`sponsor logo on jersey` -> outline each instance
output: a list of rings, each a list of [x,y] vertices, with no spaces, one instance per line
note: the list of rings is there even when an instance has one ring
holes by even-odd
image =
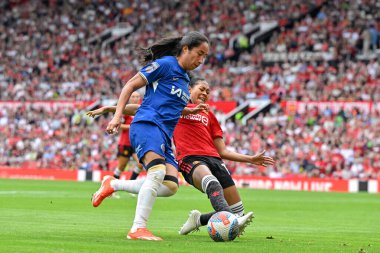
[[[188,103],[190,99],[190,96],[180,88],[175,87],[177,86],[172,85],[171,92],[172,95],[175,95],[180,98],[185,102]]]
[[[208,117],[198,114],[190,114],[188,115],[184,115],[186,116],[181,115],[181,118],[191,120],[200,122],[206,126],[208,126],[209,119],[208,118]]]

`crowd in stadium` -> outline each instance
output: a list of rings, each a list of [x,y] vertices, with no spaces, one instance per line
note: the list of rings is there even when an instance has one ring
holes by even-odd
[[[225,140],[230,148],[247,155],[264,149],[272,156],[277,159],[277,167],[267,169],[245,164],[230,163],[229,167],[233,173],[240,174],[267,175],[274,177],[299,176],[349,178],[353,177],[368,178],[380,176],[380,111],[374,112],[370,114],[357,110],[334,113],[327,109],[323,111],[314,110],[300,114],[286,115],[282,109],[274,107],[266,116],[262,115],[244,126],[239,122],[228,121],[225,127]],[[118,136],[105,134],[104,130],[111,116],[101,117],[95,122],[78,111],[70,109],[59,110],[29,109],[21,108],[1,108],[0,113],[0,140],[3,144],[0,149],[0,165],[49,168],[62,168],[92,170],[101,169],[106,170],[115,168],[117,141]]]
[[[307,112],[286,115],[282,109],[274,107],[266,116],[261,115],[255,120],[250,122],[245,126],[231,122],[227,124],[226,139],[229,146],[243,153],[249,153],[251,149],[256,152],[265,149],[271,155],[277,158],[277,167],[268,169],[250,166],[243,164],[229,164],[235,169],[237,174],[268,175],[272,177],[285,177],[294,176],[348,178],[376,178],[380,176],[380,148],[379,144],[380,128],[380,112],[366,113],[357,109],[351,110],[341,110],[337,114],[328,109],[321,111],[315,108]]]
[[[53,168],[82,169],[86,170],[97,169],[108,169],[108,163],[116,159],[117,143],[118,136],[106,135],[104,130],[110,118],[102,117],[95,124],[92,118],[86,117],[79,110],[67,108],[63,109],[38,108],[19,106],[21,107],[5,108],[0,109],[0,140],[3,145],[0,146],[0,165],[47,168]]]
[[[10,12],[3,8],[0,13],[0,30],[3,42],[1,50],[2,68],[0,72],[0,99],[29,100],[63,99],[70,100],[85,100],[114,97],[120,90],[125,81],[133,75],[140,66],[135,51],[136,47],[146,46],[160,35],[173,32],[184,33],[191,30],[199,30],[210,37],[212,46],[210,60],[231,57],[236,53],[228,49],[229,38],[239,33],[243,24],[250,22],[299,16],[307,11],[314,1],[285,0],[280,3],[261,3],[251,4],[251,1],[239,1],[238,6],[232,1],[226,1],[223,5],[218,1],[206,1],[207,3],[199,7],[199,1],[190,1],[184,4],[174,1],[145,1],[141,3],[134,2],[131,7],[127,2],[100,1],[93,3],[61,1],[48,1],[49,5],[42,1],[32,1],[20,6],[15,6]],[[88,43],[90,39],[108,28],[115,26],[118,22],[134,28],[134,32],[127,38],[115,43],[113,47],[102,50]],[[296,4],[294,8],[287,8],[290,3]],[[212,12],[212,16],[205,15]],[[172,16],[176,17],[174,22]]]
[[[357,60],[358,55],[373,56],[380,47],[380,6],[377,0],[355,1],[328,1],[315,16],[307,15],[301,19],[297,19],[324,1],[310,1],[286,0],[269,2],[233,1],[207,1],[202,5],[197,1],[189,1],[183,5],[180,1],[145,1],[139,3],[104,1],[83,2],[67,1],[28,1],[19,5],[9,6],[0,10],[0,86],[0,100],[26,101],[55,100],[76,101],[93,100],[117,97],[125,81],[134,75],[140,66],[135,51],[135,46],[145,46],[162,33],[198,30],[209,36],[212,45],[209,60],[196,72],[206,77],[212,87],[211,101],[242,101],[255,98],[269,98],[273,102],[272,109],[244,126],[238,121],[229,121],[225,126],[225,138],[230,147],[243,153],[257,152],[264,149],[277,160],[277,166],[266,169],[234,163],[228,165],[235,174],[267,175],[273,177],[299,176],[349,178],[354,177],[368,178],[380,177],[380,111],[373,110],[369,113],[358,110],[336,112],[314,110],[299,114],[287,114],[278,102],[287,100],[310,101],[380,101],[380,67],[378,58],[366,57],[362,60]],[[0,165],[48,168],[92,169],[115,169],[118,136],[105,135],[104,130],[111,116],[100,117],[94,122],[77,109],[32,108],[23,106],[14,108],[8,107],[0,108]],[[229,38],[239,34],[244,23],[277,20],[283,27],[275,31],[272,37],[252,48],[229,48]],[[135,30],[128,36],[103,49],[88,42],[91,38],[118,23],[131,27]],[[276,57],[303,52],[315,53],[319,58],[306,61],[302,58],[277,62]],[[294,26],[286,27],[290,22],[294,22]]]

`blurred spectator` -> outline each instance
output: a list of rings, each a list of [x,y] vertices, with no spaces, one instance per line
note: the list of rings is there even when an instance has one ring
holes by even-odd
[[[239,122],[235,123],[231,121],[226,124],[226,143],[233,149],[243,152],[257,152],[264,149],[277,159],[277,167],[267,169],[239,164],[230,163],[237,174],[246,174],[263,175],[277,177],[284,177],[297,175],[307,177],[365,178],[380,178],[379,156],[380,148],[380,115],[379,111],[367,114],[355,108],[351,111],[341,111],[335,114],[328,109],[324,111],[312,110],[301,114],[285,115],[282,110],[272,110],[268,115],[260,115],[255,121],[251,121],[247,126],[242,126]]]
[[[247,23],[254,23],[282,18],[291,18],[306,13],[316,1],[284,0],[275,2],[267,1],[253,3],[247,0],[238,2],[223,0],[195,1],[144,1],[38,1],[6,2],[0,10],[0,38],[2,42],[0,48],[0,100],[89,100],[114,97],[119,93],[124,82],[133,75],[140,66],[136,60],[135,48],[147,46],[154,39],[169,33],[182,34],[192,30],[198,30],[206,34],[210,39],[212,47],[208,64],[222,66],[229,59],[238,59],[235,51],[229,47],[230,38],[241,33],[241,27]],[[116,25],[121,24],[134,29],[132,34],[101,49],[96,45],[89,44],[89,39]],[[247,48],[248,39],[243,36],[239,40],[242,50]]]
[[[52,168],[83,169],[87,170],[102,169],[108,170],[111,167],[107,164],[116,159],[117,142],[116,137],[107,135],[103,130],[110,119],[107,117],[103,117],[94,125],[93,120],[74,110],[70,109],[39,109],[18,107],[20,108],[1,108],[0,113],[0,165],[23,167]]]

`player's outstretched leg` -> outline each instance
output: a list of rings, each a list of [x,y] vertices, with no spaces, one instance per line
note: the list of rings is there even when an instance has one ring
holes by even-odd
[[[129,179],[130,180],[136,180],[139,175],[141,171],[141,170],[137,165],[133,170],[131,175]],[[131,193],[129,194],[133,197],[137,197],[137,194]]]
[[[241,236],[244,232],[245,228],[252,222],[252,218],[254,218],[253,213],[254,212],[248,212],[248,213],[240,217],[238,217],[239,231],[238,236]]]
[[[102,202],[105,197],[101,197],[99,204],[98,195],[101,193],[107,195],[106,197],[110,196],[110,192],[116,193],[118,191],[125,191],[131,193],[138,194],[144,182],[144,179],[130,180],[118,180],[113,177],[107,176],[103,180],[102,185],[98,191],[93,195],[92,201],[96,203],[96,207]],[[177,192],[178,188],[178,178],[168,175],[166,175],[162,184],[160,184],[157,194],[158,197],[168,197],[173,195]],[[106,188],[106,193],[104,193],[104,188]]]
[[[111,185],[111,181],[115,179],[114,177],[110,176],[105,176],[102,181],[101,186],[98,191],[95,192],[92,197],[92,203],[94,207],[96,207],[100,205],[105,198],[109,196],[115,191],[113,187]]]
[[[192,210],[190,213],[188,218],[184,225],[181,228],[179,232],[180,235],[186,235],[191,232],[199,230],[200,225],[201,226],[200,222],[200,218],[201,214],[198,210]]]

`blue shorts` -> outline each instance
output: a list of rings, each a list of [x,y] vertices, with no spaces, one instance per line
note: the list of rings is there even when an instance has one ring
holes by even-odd
[[[163,157],[167,163],[173,165],[178,171],[178,163],[175,159],[174,154],[172,150],[170,138],[155,124],[148,122],[133,122],[130,126],[130,138],[131,144],[136,153],[141,164],[145,165],[141,160],[148,151],[151,151]]]

